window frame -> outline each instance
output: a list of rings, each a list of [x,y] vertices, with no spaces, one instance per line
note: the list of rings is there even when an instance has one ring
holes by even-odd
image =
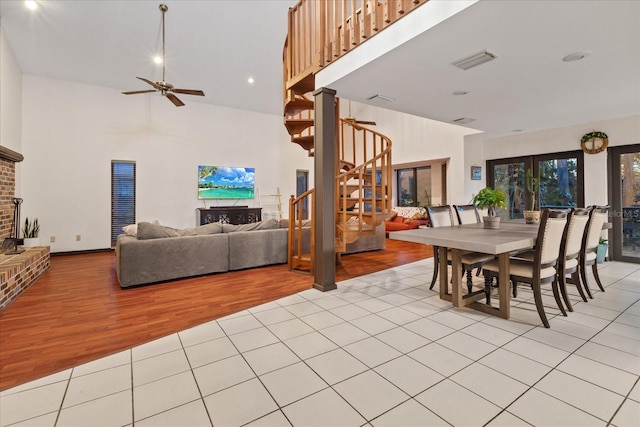
[[[491,159],[486,161],[486,187],[494,187],[494,171],[496,165],[516,163],[524,163],[524,171],[530,168],[535,176],[539,176],[539,162],[542,161],[556,160],[570,158],[577,158],[577,164],[576,168],[577,176],[577,199],[576,203],[579,208],[585,206],[584,187],[584,152],[580,150],[567,151],[552,153],[536,154],[497,159]],[[531,197],[525,188],[524,206],[530,206]],[[540,207],[539,193],[537,194],[536,206]],[[511,212],[509,212],[509,217],[511,217]]]
[[[122,234],[122,227],[127,225],[136,223],[136,161],[111,160],[111,246],[115,247],[118,235]],[[126,174],[116,173],[116,165],[132,165],[132,172]],[[118,194],[118,189],[127,185],[131,184],[132,195],[128,196],[122,196]],[[117,214],[118,208],[123,208],[129,211],[125,214]]]

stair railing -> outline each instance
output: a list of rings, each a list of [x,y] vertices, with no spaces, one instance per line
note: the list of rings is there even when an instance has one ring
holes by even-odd
[[[360,125],[352,120],[340,119],[339,155],[342,171],[336,177],[336,201],[337,247],[340,252],[346,250],[346,244],[365,234],[375,234],[375,229],[386,217],[391,208],[391,176],[392,170],[391,153],[392,141],[385,135]]]
[[[300,0],[297,4],[289,9],[288,22],[288,33],[284,48],[285,89],[290,88],[307,75],[314,74],[320,69],[384,29],[429,0]]]
[[[288,249],[288,264],[290,270],[296,269],[307,270],[313,275],[313,250],[315,242],[315,238],[313,226],[314,218],[314,189],[310,189],[297,197],[290,195],[289,208]]]

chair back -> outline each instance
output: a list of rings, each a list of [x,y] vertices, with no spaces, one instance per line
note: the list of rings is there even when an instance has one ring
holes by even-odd
[[[454,205],[459,224],[468,224],[479,223],[481,222],[479,214],[476,207],[473,205]]]
[[[577,258],[580,252],[584,235],[589,218],[590,209],[582,208],[574,208],[568,218],[568,224],[565,232],[566,236],[564,239],[564,255],[565,259],[573,259]]]
[[[601,234],[603,225],[608,219],[608,214],[609,206],[596,206],[591,209],[582,244],[582,250],[584,253],[595,251],[599,243],[599,239]]]
[[[541,268],[555,266],[560,253],[561,244],[567,222],[568,211],[551,211],[545,208],[542,213],[537,237],[534,262]]]
[[[450,205],[443,205],[445,206],[431,207],[427,207],[427,211],[429,218],[430,226],[435,228],[436,227],[450,226],[454,225],[452,212]]]

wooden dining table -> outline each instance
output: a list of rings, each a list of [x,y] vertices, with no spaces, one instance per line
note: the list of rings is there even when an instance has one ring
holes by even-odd
[[[509,257],[512,252],[531,248],[535,245],[538,229],[538,224],[528,224],[518,221],[501,221],[499,229],[484,229],[484,223],[459,225],[444,227],[414,229],[389,233],[389,238],[393,239],[432,245],[438,247],[439,253],[439,286],[440,298],[452,302],[454,307],[469,307],[493,315],[508,319],[510,315],[510,291],[509,283],[510,262]],[[464,251],[471,251],[495,255],[499,260],[498,297],[498,308],[480,301],[485,298],[485,290],[478,290],[463,295],[462,270],[461,258]],[[452,289],[449,293],[449,282],[447,249],[451,250],[451,279]]]

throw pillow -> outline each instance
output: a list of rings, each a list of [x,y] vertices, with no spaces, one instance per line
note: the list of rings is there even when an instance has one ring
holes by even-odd
[[[136,224],[133,224],[129,225],[122,227],[123,232],[128,235],[134,236],[134,238],[137,234],[137,226]]]
[[[393,221],[398,215],[398,213],[393,211],[389,214],[391,215],[386,219],[389,221]]]
[[[180,235],[178,230],[168,227],[147,222],[139,222],[137,229],[137,235],[138,239],[142,240],[162,238],[173,237],[177,237]]]

